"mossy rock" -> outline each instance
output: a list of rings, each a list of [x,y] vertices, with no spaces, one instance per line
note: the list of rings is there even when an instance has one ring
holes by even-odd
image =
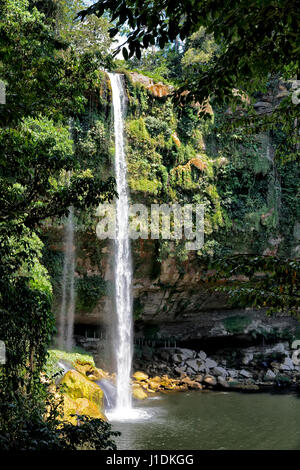
[[[65,395],[63,397],[63,416],[61,419],[70,423],[74,425],[77,425],[76,409],[76,405],[75,401],[70,398],[69,396]]]
[[[65,374],[60,383],[64,388],[63,393],[73,400],[77,400],[79,398],[86,398],[98,407],[99,411],[102,412],[104,408],[103,403],[103,392],[99,386],[85,377],[77,371],[70,370]]]
[[[103,371],[102,370],[95,367],[89,362],[78,360],[74,362],[74,366],[76,370],[91,380],[100,380],[104,378],[107,378],[107,374]]]
[[[139,386],[138,387],[136,383],[135,385],[132,389],[132,394],[135,399],[142,400],[146,399],[148,396],[146,392],[142,389],[143,388]]]
[[[96,404],[92,402],[86,398],[79,398],[75,400],[77,414],[80,415],[91,416],[89,417],[101,419],[105,421],[107,421],[107,419],[105,415],[100,411]]]
[[[133,374],[133,378],[138,381],[145,381],[147,380],[149,376],[146,374],[140,371],[138,371]]]
[[[63,398],[64,399],[63,404],[63,419],[68,422],[74,425],[78,425],[78,419],[76,415],[82,415],[100,419],[107,421],[106,416],[101,412],[96,404],[85,398],[79,398],[74,400],[67,395],[64,395]]]

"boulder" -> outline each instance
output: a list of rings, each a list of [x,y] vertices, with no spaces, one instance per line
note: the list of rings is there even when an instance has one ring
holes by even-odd
[[[203,366],[202,362],[196,359],[191,359],[186,361],[186,365],[190,368],[194,370],[194,372],[196,372],[204,370],[204,366]]]
[[[225,388],[229,388],[229,384],[225,378],[221,376],[218,376],[217,379],[218,383],[223,387]]]
[[[217,383],[217,381],[215,377],[211,375],[206,375],[204,379],[204,382],[208,385],[215,386]]]
[[[79,398],[85,398],[97,406],[100,412],[104,411],[103,410],[103,392],[99,386],[76,371],[70,370],[62,378],[60,383],[63,387],[63,393],[73,400],[77,400]]]
[[[202,385],[198,382],[199,381],[193,380],[189,377],[184,377],[184,378],[180,380],[181,385],[182,384],[186,384],[189,389],[196,389],[200,390],[202,389]]]
[[[95,403],[92,402],[86,398],[79,398],[75,400],[76,408],[76,413],[79,415],[89,416],[92,418],[96,418],[101,419],[105,421],[107,421],[107,419],[104,414],[100,412],[99,408],[97,407]]]
[[[208,357],[205,361],[205,367],[209,369],[216,367],[217,367],[217,365],[216,361],[213,360],[209,358]]]
[[[91,364],[91,363],[78,360],[74,362],[74,366],[76,370],[87,377],[91,380],[100,380],[108,377],[108,373],[107,373],[101,369],[98,369]]]
[[[204,378],[203,375],[199,374],[195,376],[194,379],[196,381],[200,383],[202,383]]]
[[[185,373],[186,368],[175,367],[175,369],[174,370],[177,375],[180,376],[184,375]]]
[[[288,355],[287,348],[288,350],[288,343],[279,343],[277,344],[271,348],[266,349],[265,353],[268,354],[274,353],[275,352],[282,353],[286,355]]]
[[[252,374],[248,371],[244,369],[243,369],[239,371],[239,374],[243,377],[248,378],[252,378]]]
[[[71,399],[68,395],[63,395],[63,418],[60,418],[74,425],[77,425],[78,423],[77,417],[72,415],[76,415],[76,405],[75,401]]]
[[[218,366],[216,367],[214,367],[212,373],[213,371],[214,376],[220,377],[218,376],[227,377],[228,375],[228,373],[226,369],[222,367]]]
[[[276,376],[274,372],[270,369],[268,369],[265,375],[265,380],[274,380]]]
[[[159,382],[149,379],[148,381],[148,385],[152,390],[157,391],[160,389],[160,382]]]
[[[228,369],[229,376],[233,378],[236,378],[238,375],[238,371],[233,369]]]
[[[139,371],[138,371],[133,374],[133,378],[138,381],[145,381],[147,380],[149,376],[143,372]]]
[[[194,358],[196,355],[194,351],[189,349],[181,348],[177,350],[180,355],[182,356],[182,360],[185,361],[185,360]]]
[[[132,394],[135,399],[139,400],[143,400],[147,398],[148,396],[146,392],[139,386],[137,385],[139,384],[134,384],[134,385],[132,389]]]
[[[182,356],[179,354],[174,354],[172,357],[173,362],[176,363],[182,363]]]
[[[207,355],[204,351],[200,351],[197,356],[202,360],[204,361],[207,357]]]
[[[281,370],[285,370],[289,371],[290,370],[294,370],[294,364],[291,358],[287,357],[286,357],[283,364],[280,367]]]

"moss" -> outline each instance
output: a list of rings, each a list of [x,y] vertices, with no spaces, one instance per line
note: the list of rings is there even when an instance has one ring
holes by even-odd
[[[93,310],[96,306],[98,302],[107,292],[107,282],[99,275],[94,275],[90,276],[86,276],[79,278],[75,280],[76,302],[76,311],[84,312],[88,312]]]
[[[161,182],[156,179],[153,180],[143,179],[136,180],[132,178],[129,181],[129,185],[132,191],[139,191],[144,192],[150,194],[157,195],[160,190],[161,190],[162,186]]]
[[[127,124],[127,126],[128,138],[137,139],[139,142],[144,141],[149,141],[151,142],[150,136],[146,127],[145,120],[141,117],[138,119],[134,120],[130,120]]]
[[[86,399],[93,403],[98,409],[101,413],[103,410],[103,392],[99,386],[85,377],[77,371],[71,370],[65,374],[60,383],[63,389],[63,393],[76,402],[77,399]]]
[[[143,305],[140,299],[139,298],[135,298],[133,302],[133,311],[134,319],[136,320],[140,319],[142,315],[144,310]]]
[[[87,352],[80,348],[75,348],[70,352],[59,350],[54,350],[52,349],[48,351],[48,355],[45,370],[46,374],[50,377],[59,372],[62,369],[57,365],[58,361],[63,360],[73,365],[78,360],[84,361],[89,363],[94,366],[95,366],[94,360],[92,355],[88,354]]]
[[[229,317],[223,320],[223,324],[225,328],[229,333],[233,334],[237,334],[242,333],[245,329],[251,322],[251,318],[250,318],[246,316],[240,316],[239,315],[235,316]]]

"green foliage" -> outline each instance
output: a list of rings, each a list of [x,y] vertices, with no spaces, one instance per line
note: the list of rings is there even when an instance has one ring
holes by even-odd
[[[296,259],[287,260],[274,256],[269,256],[237,255],[232,257],[218,260],[214,262],[214,266],[218,271],[217,277],[227,278],[228,282],[221,290],[227,292],[234,305],[244,306],[258,308],[266,308],[271,313],[288,310],[291,314],[298,315],[300,303],[299,291],[300,279],[300,262]],[[233,282],[229,280],[234,276],[239,276],[241,275],[246,276],[249,280]]]
[[[9,403],[5,400],[1,400],[0,408],[1,412],[0,423],[1,432],[0,439],[0,446],[1,450],[10,451],[16,451],[23,450],[27,451],[90,450],[116,450],[116,445],[113,439],[120,435],[120,433],[112,430],[112,426],[108,423],[100,419],[95,419],[85,416],[77,416],[78,422],[77,427],[63,420],[61,414],[62,396],[60,401],[49,392],[47,384],[40,386],[40,397],[27,396],[23,393],[17,396],[13,404]]]
[[[104,296],[107,292],[107,283],[103,280],[101,276],[97,275],[91,276],[85,276],[81,278],[76,279],[75,285],[76,295],[76,310],[82,312],[89,312],[93,310],[102,296]]]
[[[85,18],[92,13],[100,16],[105,12],[116,22],[110,31],[112,37],[122,30],[123,25],[128,22],[130,28],[126,36],[127,47],[121,46],[125,60],[135,55],[139,61],[142,57],[142,50],[155,45],[162,49],[169,43],[176,40],[187,41],[189,48],[183,60],[187,73],[181,76],[181,86],[178,92],[178,101],[204,102],[213,96],[215,102],[222,107],[226,101],[236,109],[238,105],[247,112],[243,115],[236,118],[232,124],[236,127],[240,126],[241,120],[247,126],[249,134],[261,130],[275,130],[280,125],[288,138],[288,144],[281,146],[278,153],[282,155],[284,159],[297,158],[297,141],[299,137],[295,131],[295,120],[298,114],[297,106],[292,103],[291,96],[287,96],[272,114],[265,116],[257,115],[236,90],[242,90],[250,96],[259,90],[265,90],[270,78],[278,75],[294,80],[299,70],[299,43],[298,39],[299,15],[298,0],[277,0],[270,2],[253,1],[249,9],[249,3],[244,0],[230,4],[203,1],[187,2],[175,6],[171,0],[162,0],[152,3],[135,0],[99,0],[81,12],[81,18]],[[202,115],[207,113],[203,108]]]
[[[226,318],[223,320],[223,324],[225,328],[229,333],[234,334],[238,334],[243,332],[251,322],[251,318],[250,318],[246,316],[237,315],[230,317]]]
[[[95,205],[104,200],[108,200],[114,195],[114,179],[106,181],[96,178],[86,164],[81,165],[74,148],[74,143],[70,136],[70,117],[76,117],[84,110],[87,103],[86,95],[88,90],[94,90],[95,81],[99,75],[98,69],[103,59],[91,52],[77,53],[59,38],[51,17],[56,8],[43,4],[47,18],[34,5],[41,7],[41,2],[4,0],[1,4],[0,21],[0,76],[7,84],[6,105],[0,105],[0,144],[1,148],[0,167],[0,338],[6,343],[7,363],[1,367],[0,382],[0,398],[1,408],[0,419],[1,449],[45,449],[74,448],[87,437],[95,448],[111,448],[109,426],[98,421],[86,423],[76,427],[64,424],[60,426],[55,413],[53,420],[47,417],[49,394],[41,384],[41,374],[47,358],[47,350],[55,330],[55,321],[51,306],[52,302],[52,290],[47,270],[41,263],[43,246],[37,235],[40,225],[46,218],[66,215],[70,205],[80,209]],[[56,277],[59,267],[59,259],[50,261],[52,273]],[[95,123],[96,133],[101,134],[101,127]],[[96,432],[103,432],[103,442],[100,435],[96,436]]]
[[[71,350],[73,351],[68,352],[60,350],[48,350],[47,360],[44,367],[44,371],[48,377],[51,377],[58,373],[62,369],[56,364],[61,360],[67,361],[68,363],[73,364],[78,360],[84,361],[89,363],[95,366],[93,356],[89,354],[84,350],[78,347]]]

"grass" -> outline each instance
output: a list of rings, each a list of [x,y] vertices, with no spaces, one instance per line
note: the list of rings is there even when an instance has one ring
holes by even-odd
[[[94,366],[95,366],[93,356],[89,354],[84,350],[80,348],[74,348],[72,351],[68,352],[61,350],[52,349],[54,350],[48,350],[48,356],[45,369],[45,373],[50,377],[59,372],[61,369],[57,364],[58,360],[63,360],[74,364],[74,362],[78,360],[88,362]]]

